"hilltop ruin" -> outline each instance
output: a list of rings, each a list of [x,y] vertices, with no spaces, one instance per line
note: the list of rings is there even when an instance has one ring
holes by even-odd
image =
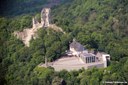
[[[33,17],[32,20],[32,28],[29,28],[25,29],[22,31],[21,32],[17,31],[14,32],[14,37],[15,35],[18,39],[22,40],[25,45],[25,46],[29,47],[29,42],[32,38],[35,39],[37,38],[37,30],[41,28],[46,29],[50,29],[54,30],[58,32],[61,32],[66,33],[64,32],[63,31],[60,27],[59,27],[54,24],[50,24],[50,17],[49,19],[50,15],[50,10],[52,9],[48,8],[44,8],[43,10],[42,8],[41,15],[41,23],[38,21],[36,17]]]

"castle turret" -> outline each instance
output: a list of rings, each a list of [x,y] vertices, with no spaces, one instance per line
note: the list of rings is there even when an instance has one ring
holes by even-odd
[[[33,26],[34,29],[36,26],[35,16],[34,18],[33,16],[32,20],[33,24],[32,22]]]
[[[39,24],[39,23],[36,17],[33,17],[32,20],[33,24],[33,28],[36,28]]]

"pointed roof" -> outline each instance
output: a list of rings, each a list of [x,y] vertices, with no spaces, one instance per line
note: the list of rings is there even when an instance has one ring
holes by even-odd
[[[82,45],[74,39],[73,38],[73,42],[70,44],[70,48],[73,48],[77,51],[83,51],[84,50],[84,46]]]

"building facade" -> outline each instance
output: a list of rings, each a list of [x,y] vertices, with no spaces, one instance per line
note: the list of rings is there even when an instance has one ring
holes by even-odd
[[[69,51],[70,55],[74,55],[84,62],[85,64],[86,66],[87,64],[87,68],[94,67],[105,67],[103,68],[107,67],[107,61],[111,60],[110,59],[110,55],[102,52],[97,52],[93,53],[95,52],[90,52],[86,49],[85,49],[83,45],[82,45],[74,39],[73,38],[73,42],[70,44],[70,48]]]

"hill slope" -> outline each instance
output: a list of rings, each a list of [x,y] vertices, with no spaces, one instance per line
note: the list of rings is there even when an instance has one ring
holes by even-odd
[[[126,52],[128,49],[123,47],[127,47],[126,42],[128,42],[127,37],[128,39],[128,9],[127,11],[128,1],[126,0],[112,0],[114,1],[108,0],[82,0],[80,1],[74,0],[74,2],[69,4],[64,5],[56,8],[53,12],[54,16],[53,22],[54,22],[63,27],[65,31],[70,32],[83,44],[87,46],[86,47],[90,48],[94,48],[99,50],[102,51],[106,51],[106,52],[111,54],[112,55],[112,59],[117,60],[118,60],[125,55],[128,55],[128,53]]]
[[[5,1],[0,1],[0,12],[1,10],[0,16],[5,16],[10,17],[14,16],[12,17],[25,14],[37,14],[35,13],[40,12],[40,10],[44,7],[53,7],[57,5],[63,4],[64,3],[68,1],[66,0],[12,0],[14,1],[10,0],[3,0]]]
[[[15,13],[14,9],[19,10],[15,8],[10,9],[11,12],[3,11],[3,16],[6,12],[7,16],[13,15],[15,17],[11,18],[7,18],[1,17],[0,20],[0,54],[0,83],[10,85],[19,85],[17,84],[30,85],[34,84],[37,85],[58,85],[62,83],[62,81],[68,85],[86,85],[84,84],[91,85],[89,84],[96,85],[103,84],[104,81],[128,81],[128,42],[128,8],[127,10],[128,4],[128,0],[73,0],[69,3],[67,2],[58,6],[52,7],[52,22],[63,28],[64,31],[66,31],[66,35],[61,34],[63,33],[58,33],[52,30],[46,30],[42,29],[38,31],[39,38],[35,40],[30,41],[30,47],[24,47],[23,43],[11,34],[16,30],[22,30],[26,27],[31,27],[31,16],[28,10],[25,6],[23,8],[28,11],[20,10]],[[40,68],[36,65],[38,65],[45,60],[45,57],[47,57],[49,61],[53,61],[63,55],[68,48],[69,43],[74,37],[88,49],[93,49],[103,51],[110,53],[111,57],[111,62],[109,62],[110,66],[104,69],[99,69],[95,68],[86,70],[82,69],[77,71],[68,72],[64,70],[60,72],[55,72],[51,67],[47,68]],[[24,2],[31,6],[34,6],[32,13],[35,11],[40,10],[38,6],[42,6],[43,3],[39,0],[38,4],[30,5],[36,0],[22,0]],[[19,16],[14,15],[20,15],[25,13],[29,15]],[[19,5],[16,2],[15,6]],[[21,0],[17,1],[21,3]]]

